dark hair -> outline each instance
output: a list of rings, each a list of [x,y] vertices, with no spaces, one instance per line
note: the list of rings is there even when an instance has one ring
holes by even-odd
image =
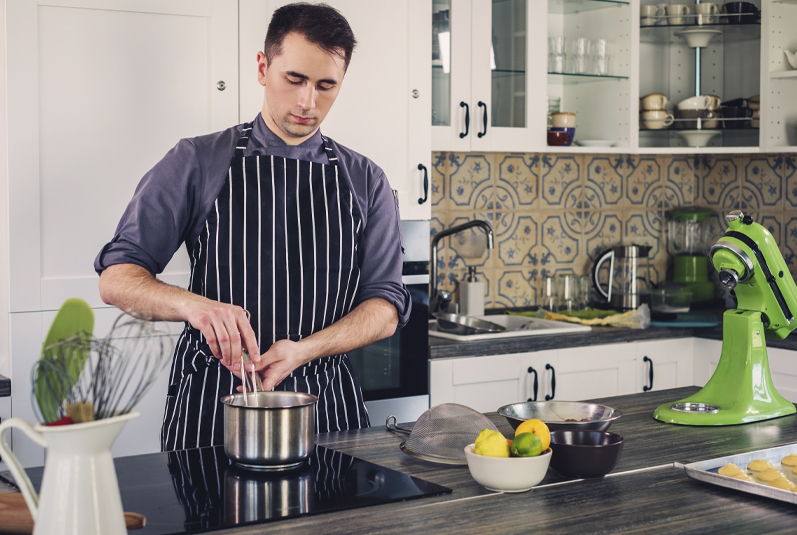
[[[268,63],[281,54],[283,41],[286,35],[293,32],[299,33],[308,41],[326,52],[344,58],[346,70],[356,44],[356,40],[348,22],[338,10],[326,4],[294,3],[281,7],[275,11],[268,27],[264,50]]]

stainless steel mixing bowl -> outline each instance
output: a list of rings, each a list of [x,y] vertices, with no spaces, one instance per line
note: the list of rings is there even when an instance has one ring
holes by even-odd
[[[521,402],[503,406],[498,409],[499,415],[504,416],[515,430],[524,421],[530,419],[539,419],[547,425],[550,431],[563,430],[585,430],[606,431],[615,420],[622,416],[622,411],[607,406],[580,402],[558,401],[543,401],[539,402]]]
[[[273,391],[247,394],[248,407],[244,402],[243,394],[236,394],[223,397],[221,401],[224,405],[224,451],[228,457],[239,465],[249,469],[260,470],[283,470],[300,466],[311,453],[315,444],[315,407],[318,397],[305,393]]]

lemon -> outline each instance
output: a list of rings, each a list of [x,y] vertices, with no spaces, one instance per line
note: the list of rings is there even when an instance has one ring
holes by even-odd
[[[510,447],[510,455],[513,457],[532,457],[540,455],[542,452],[542,442],[538,435],[531,433],[522,433],[516,436]]]
[[[490,430],[485,427],[479,434],[475,441],[475,445],[474,452],[480,455],[498,457],[509,457],[509,444],[503,435],[498,431]]]
[[[536,435],[540,438],[542,446],[542,451],[546,451],[550,444],[550,431],[545,423],[538,419],[531,419],[523,422],[518,426],[515,432],[516,437],[523,433],[532,433]]]

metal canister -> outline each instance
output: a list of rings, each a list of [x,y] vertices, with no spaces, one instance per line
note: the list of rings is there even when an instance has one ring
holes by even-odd
[[[240,466],[255,470],[284,470],[300,466],[311,453],[315,444],[315,408],[318,397],[305,393],[273,391],[246,394],[246,404],[242,393],[223,397],[221,401],[224,405],[224,449],[227,456]]]

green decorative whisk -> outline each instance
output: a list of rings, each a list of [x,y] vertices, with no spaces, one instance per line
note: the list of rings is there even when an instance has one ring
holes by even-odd
[[[45,348],[41,358],[34,366],[32,374],[34,409],[42,422],[77,423],[119,416],[130,412],[168,365],[172,345],[170,336],[159,330],[153,322],[122,314],[115,321],[108,335],[100,340],[81,332]]]

